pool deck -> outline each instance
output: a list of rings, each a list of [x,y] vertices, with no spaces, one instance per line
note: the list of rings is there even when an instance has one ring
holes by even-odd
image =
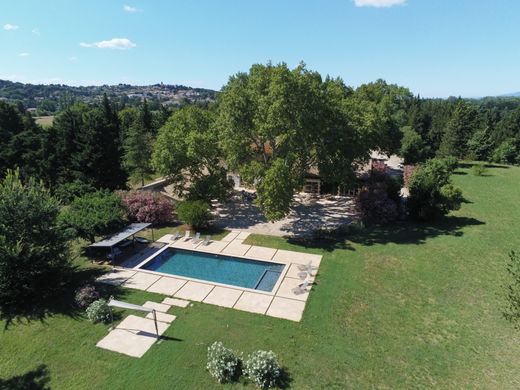
[[[186,240],[182,237],[174,241],[172,235],[165,235],[156,241],[168,244],[164,247],[185,249],[215,254],[229,255],[251,259],[285,264],[286,266],[272,292],[267,292],[197,280],[179,276],[169,276],[161,273],[134,268],[130,269],[126,268],[115,267],[113,271],[98,278],[99,282],[158,293],[183,300],[194,301],[295,321],[300,321],[302,317],[312,284],[307,287],[305,291],[292,291],[298,286],[302,284],[306,276],[299,267],[312,263],[312,269],[311,276],[307,279],[313,282],[320,265],[322,256],[298,252],[244,244],[244,240],[248,237],[250,233],[241,231],[233,231],[219,241],[212,241],[207,245],[202,245],[202,241],[196,244],[190,239]]]

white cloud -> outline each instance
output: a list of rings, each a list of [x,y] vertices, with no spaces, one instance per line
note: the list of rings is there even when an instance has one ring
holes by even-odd
[[[354,0],[356,6],[359,7],[368,7],[385,8],[391,7],[397,5],[405,5],[407,0]]]
[[[142,10],[137,8],[133,6],[127,5],[125,5],[124,4],[123,9],[125,12],[134,13],[142,11]]]
[[[38,28],[33,28],[31,31],[32,33],[36,35],[40,35],[40,32]]]
[[[20,27],[18,25],[14,25],[8,23],[3,26],[4,30],[10,31],[12,30],[16,30]]]
[[[21,57],[26,57],[30,56],[30,53],[26,52],[23,52],[18,55]]]
[[[110,40],[104,40],[99,42],[89,43],[83,43],[85,42],[80,43],[80,47],[92,48],[92,47],[104,49],[118,49],[123,50],[130,49],[136,47],[136,44],[126,38],[114,38]]]

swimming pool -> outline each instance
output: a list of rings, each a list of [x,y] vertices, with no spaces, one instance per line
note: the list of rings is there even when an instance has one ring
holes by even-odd
[[[283,270],[285,265],[281,264],[207,253],[195,251],[167,248],[155,257],[140,267],[142,269],[219,283],[270,292],[277,282]]]

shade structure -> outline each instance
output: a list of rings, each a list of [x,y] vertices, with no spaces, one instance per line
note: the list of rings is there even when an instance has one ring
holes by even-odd
[[[101,247],[110,248],[141,231],[145,229],[151,225],[151,223],[133,223],[128,225],[125,229],[117,233],[105,238],[102,240],[92,244],[88,247]]]

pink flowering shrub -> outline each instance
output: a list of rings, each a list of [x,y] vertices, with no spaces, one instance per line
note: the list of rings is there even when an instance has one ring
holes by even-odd
[[[122,202],[128,213],[130,219],[143,223],[162,224],[169,222],[172,218],[173,206],[171,200],[160,194],[149,191],[130,191],[121,193]]]
[[[411,179],[417,168],[417,166],[415,165],[405,165],[404,168],[403,172],[404,186],[407,188],[409,188],[409,184]]]

